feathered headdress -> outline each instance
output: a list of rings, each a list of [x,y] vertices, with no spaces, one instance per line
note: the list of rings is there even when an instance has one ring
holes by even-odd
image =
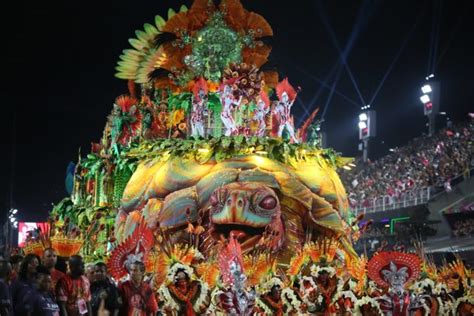
[[[357,281],[356,287],[355,287],[354,291],[356,294],[360,294],[363,292],[365,284],[366,284],[367,278],[366,270],[367,260],[363,255],[362,257],[358,258],[352,258],[346,261],[347,270],[351,277]]]
[[[260,98],[265,104],[266,107],[269,107],[271,102],[269,98],[267,93],[263,90],[261,90],[259,94]]]
[[[271,276],[276,269],[276,262],[274,257],[267,253],[262,253],[257,255],[247,255],[243,257],[244,270],[248,276],[247,283],[248,286],[257,286],[260,284],[270,276]]]
[[[199,101],[201,101],[199,95],[199,91],[202,90],[203,90],[206,95],[208,94],[208,86],[206,80],[202,77],[201,77],[194,83],[193,88],[193,94],[195,99]]]
[[[111,134],[113,142],[117,143],[126,144],[135,136],[139,135],[142,117],[142,115],[138,108],[138,100],[132,97],[124,95],[125,96],[119,96],[115,101],[113,110],[109,118],[112,127]]]
[[[127,275],[129,265],[136,261],[139,261],[145,263],[146,257],[153,246],[154,242],[154,237],[146,222],[143,219],[140,224],[128,238],[114,249],[111,254],[107,263],[108,269],[113,277],[118,280]]]
[[[234,283],[234,280],[232,270],[232,264],[240,266],[240,271],[244,274],[244,267],[241,248],[240,245],[235,238],[231,238],[227,245],[222,248],[218,256],[218,263],[220,268],[222,279],[224,284],[228,285]]]
[[[194,271],[190,268],[197,262],[203,259],[202,255],[197,248],[188,244],[171,244],[170,240],[166,239],[161,241],[158,245],[160,250],[151,252],[147,257],[145,263],[148,272],[152,272],[154,275],[154,286],[159,287],[164,283],[168,283],[172,281],[171,279],[178,268],[183,266],[190,267],[185,269],[190,278],[195,278]],[[163,238],[162,234],[158,239],[159,240]],[[198,273],[203,271],[198,268]]]
[[[368,276],[380,286],[385,287],[390,287],[384,276],[384,270],[388,273],[395,273],[403,269],[403,271],[407,273],[406,283],[409,283],[419,277],[421,269],[421,263],[420,259],[417,255],[399,252],[380,252],[373,256],[368,263]]]
[[[286,92],[290,101],[294,101],[296,97],[299,90],[300,90],[298,87],[298,91],[294,89],[294,88],[289,82],[287,77],[280,82],[278,84],[276,88],[276,92],[279,99],[281,100],[283,92]]]

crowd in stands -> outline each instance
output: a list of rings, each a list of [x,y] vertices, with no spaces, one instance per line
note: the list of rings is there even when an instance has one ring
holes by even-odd
[[[411,225],[398,225],[396,229],[392,234],[389,227],[370,227],[370,229],[366,231],[354,246],[356,251],[361,254],[365,253],[369,256],[378,251],[402,251],[413,245],[413,239],[415,239],[415,234]]]
[[[468,218],[470,219],[459,220],[453,223],[453,234],[455,237],[459,237],[474,236],[474,218]]]
[[[369,207],[375,198],[388,197],[388,203],[393,203],[405,196],[428,187],[443,188],[447,191],[451,191],[451,180],[460,176],[469,176],[471,170],[474,166],[474,121],[448,126],[432,136],[422,136],[414,139],[406,146],[394,149],[392,153],[376,161],[359,164],[356,169],[342,173],[341,177],[348,191],[348,195],[351,207]]]
[[[388,223],[380,223],[371,225],[369,228],[354,245],[356,251],[360,254],[366,253],[369,256],[376,252],[383,251],[406,251],[414,250],[413,245],[420,240],[425,240],[429,236],[436,234],[436,226],[420,222],[399,222],[392,229]]]

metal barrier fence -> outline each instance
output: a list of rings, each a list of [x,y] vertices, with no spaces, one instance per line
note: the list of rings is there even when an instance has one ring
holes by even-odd
[[[441,186],[436,187],[426,187],[416,190],[404,193],[400,196],[396,197],[387,195],[363,202],[356,206],[350,207],[350,209],[354,214],[365,213],[372,213],[414,206],[427,203],[432,198],[444,192],[444,188]],[[474,176],[474,168],[470,168],[464,173],[457,176],[450,180],[451,187],[454,187],[468,178]]]
[[[431,195],[431,187],[426,187],[415,191],[407,192],[399,196],[391,196],[387,195],[380,197],[374,199],[370,201],[367,201],[362,205],[355,206],[350,208],[356,215],[360,213],[372,213],[408,207],[427,203],[430,199]]]

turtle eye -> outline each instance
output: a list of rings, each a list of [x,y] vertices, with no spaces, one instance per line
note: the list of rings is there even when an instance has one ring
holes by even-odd
[[[259,203],[259,207],[266,210],[271,210],[275,208],[277,204],[277,203],[276,199],[272,196],[267,196]]]

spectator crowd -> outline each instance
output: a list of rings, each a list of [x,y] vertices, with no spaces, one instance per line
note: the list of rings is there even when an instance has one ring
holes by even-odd
[[[357,168],[350,171],[343,171],[341,177],[348,191],[349,200],[352,208],[361,207],[369,207],[374,199],[388,197],[388,203],[393,203],[405,196],[412,194],[429,187],[443,188],[447,191],[451,191],[451,180],[460,176],[469,176],[471,170],[474,166],[474,121],[461,124],[453,125],[443,129],[433,136],[422,136],[414,139],[406,146],[394,149],[392,153],[376,161],[365,163],[360,163]]]
[[[85,267],[82,257],[77,255],[69,258],[66,271],[57,261],[58,258],[54,249],[48,247],[41,258],[34,254],[28,254],[24,257],[17,255],[11,256],[9,261],[0,258],[0,315],[51,316],[68,316],[91,315],[109,316],[128,315],[144,316],[155,315],[158,310],[158,305],[154,294],[150,286],[144,279],[145,267],[142,262],[136,261],[130,265],[128,279],[117,284],[109,277],[106,266],[102,261]]]
[[[474,234],[474,218],[467,218],[469,219],[459,220],[453,223],[453,235],[456,237],[460,237],[473,236]]]

